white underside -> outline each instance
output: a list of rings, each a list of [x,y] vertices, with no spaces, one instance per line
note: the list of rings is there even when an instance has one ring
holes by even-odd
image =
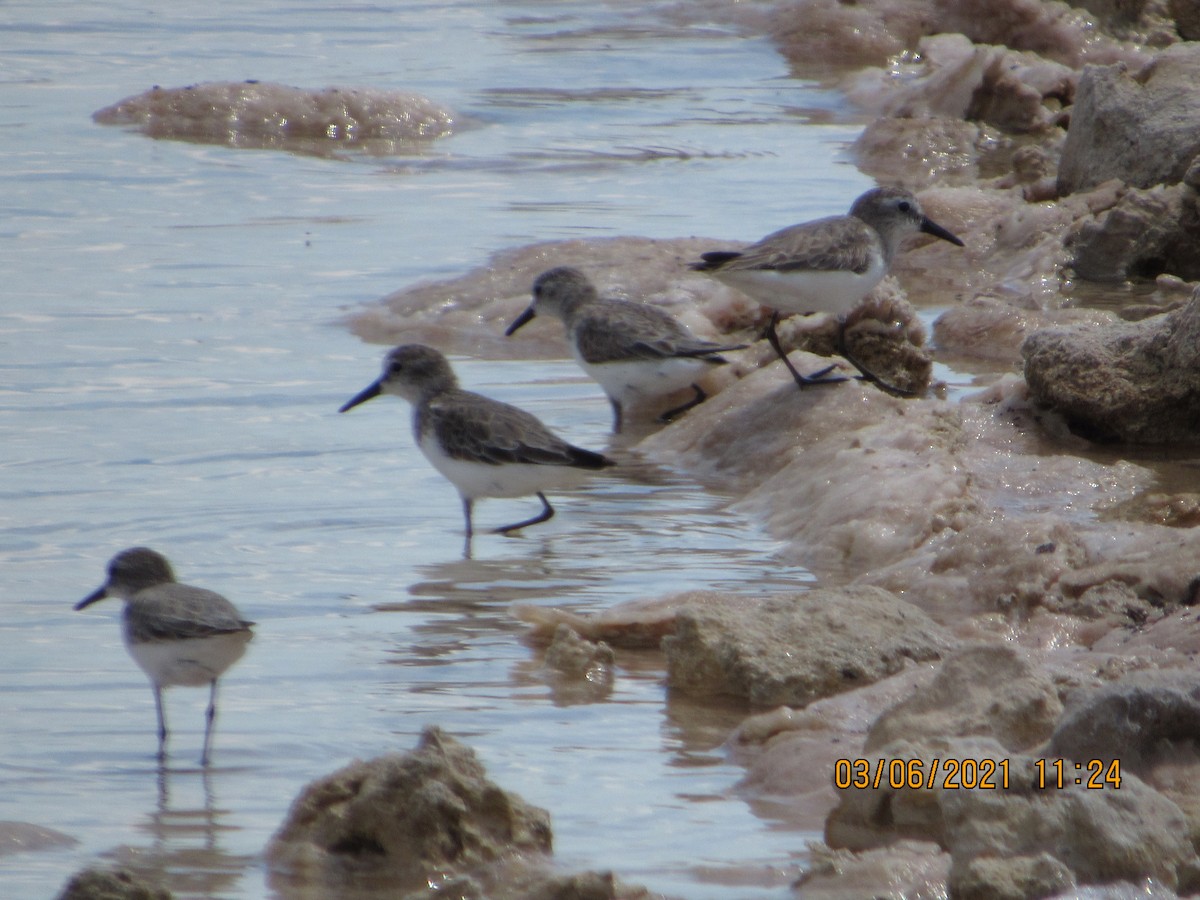
[[[580,478],[580,470],[569,466],[510,463],[495,465],[450,458],[443,452],[435,439],[427,436],[419,442],[419,448],[435,468],[454,485],[463,497],[473,500],[486,497],[501,498],[521,497],[567,485]]]
[[[692,358],[669,358],[665,359],[599,363],[587,363],[576,354],[576,361],[586,374],[600,384],[606,395],[623,406],[670,394],[688,387],[700,379],[713,364]]]
[[[144,642],[126,642],[129,654],[153,682],[161,687],[176,686],[203,686],[209,684],[243,656],[251,635],[248,631],[201,638]]]
[[[854,308],[882,279],[886,272],[886,267],[881,259],[863,274],[850,271],[808,271],[780,272],[773,270],[748,270],[716,271],[715,276],[724,283],[740,291],[765,306],[781,312],[803,314],[817,312],[844,314]]]

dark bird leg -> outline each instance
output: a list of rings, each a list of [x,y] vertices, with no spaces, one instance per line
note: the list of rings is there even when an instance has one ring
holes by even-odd
[[[774,312],[770,320],[764,335],[779,357],[792,375],[798,386],[802,389],[811,385],[832,384],[847,381],[847,378],[839,376],[827,378],[828,373],[835,369],[837,365],[830,365],[808,376],[801,375],[791,363],[781,345],[775,328],[779,318],[779,312]]]
[[[694,397],[690,400],[679,406],[663,412],[658,418],[659,422],[667,423],[671,421],[679,415],[702,403],[707,399],[707,395],[697,383],[691,385],[695,393]]]
[[[614,413],[613,424],[613,432],[617,434],[621,433],[623,425],[623,412],[619,401],[615,399],[610,399],[610,403]]]
[[[837,348],[838,353],[860,372],[860,380],[872,383],[880,390],[890,395],[903,398],[912,398],[920,396],[921,392],[900,388],[882,380],[879,376],[869,371],[849,353],[845,338],[846,325],[844,318],[838,317]]]
[[[210,687],[210,699],[206,714],[206,724],[201,758],[200,762],[203,767],[209,765],[212,729],[214,724],[216,713],[217,679],[213,678]]]
[[[494,529],[494,533],[503,534],[507,534],[525,527],[547,521],[556,513],[542,492],[537,492],[536,495],[543,503],[543,511],[537,515],[527,520]]]
[[[464,496],[462,499],[462,505],[465,523],[465,535],[469,540],[473,535],[473,520],[472,516],[473,506],[473,499]]]
[[[462,505],[465,523],[465,532],[463,554],[464,559],[470,559],[471,555],[473,532],[473,523],[472,518],[473,500],[463,495],[462,500]]]
[[[161,686],[156,683],[153,686],[158,727],[158,736],[159,740],[157,758],[161,761],[166,758],[166,745],[168,733],[164,713]]]

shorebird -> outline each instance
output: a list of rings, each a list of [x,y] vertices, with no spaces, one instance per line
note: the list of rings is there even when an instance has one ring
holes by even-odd
[[[886,384],[865,369],[848,354],[845,343],[845,314],[858,304],[886,275],[904,238],[921,231],[962,247],[962,240],[927,217],[913,194],[897,188],[874,188],[856,199],[848,215],[824,218],[784,228],[740,251],[718,251],[701,254],[702,261],[691,265],[694,270],[706,272],[774,311],[765,335],[800,387],[844,381],[841,377],[827,378],[834,365],[804,376],[795,369],[780,346],[776,328],[781,312],[807,314],[824,311],[838,315],[838,352],[859,369],[862,377],[895,394],[911,394]]]
[[[178,583],[166,557],[146,547],[133,547],[115,555],[109,563],[107,582],[75,605],[77,611],[109,596],[124,600],[123,637],[130,656],[147,675],[153,687],[158,723],[158,759],[165,760],[167,736],[162,690],[171,686],[211,686],[200,765],[208,765],[215,716],[218,678],[244,654],[246,645],[251,639],[253,622],[244,620],[231,602],[213,591]]]
[[[340,408],[341,413],[382,394],[395,394],[413,403],[413,430],[417,445],[433,466],[457,488],[462,501],[468,554],[473,533],[472,509],[475,500],[487,497],[517,497],[535,494],[543,503],[543,511],[530,519],[493,529],[495,533],[506,534],[550,519],[555,512],[542,490],[559,479],[565,469],[598,470],[615,464],[602,454],[576,447],[556,436],[535,416],[514,406],[460,388],[450,364],[440,352],[428,346],[414,344],[395,347],[386,356],[381,376]]]
[[[508,337],[540,313],[562,319],[574,359],[589,376],[599,383],[610,401],[614,415],[613,432],[621,432],[625,410],[632,404],[692,387],[695,395],[688,402],[660,414],[660,421],[668,421],[704,401],[708,397],[697,381],[708,368],[728,362],[720,353],[746,348],[744,344],[720,344],[695,338],[684,326],[656,306],[624,300],[600,297],[592,283],[577,268],[558,267],[539,274],[532,286],[532,304],[505,330]]]

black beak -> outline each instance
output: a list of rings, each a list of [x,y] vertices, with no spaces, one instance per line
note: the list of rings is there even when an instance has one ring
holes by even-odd
[[[106,585],[99,588],[73,606],[74,610],[78,611],[100,600],[104,599],[107,596]]]
[[[344,413],[352,408],[378,396],[382,393],[381,382],[377,380],[359,393],[338,409],[339,413]]]
[[[536,314],[532,306],[530,306],[505,330],[505,337],[510,336],[520,328],[534,318]]]
[[[953,234],[927,217],[922,219],[919,231],[923,232],[937,237],[959,246],[964,246],[963,241]]]

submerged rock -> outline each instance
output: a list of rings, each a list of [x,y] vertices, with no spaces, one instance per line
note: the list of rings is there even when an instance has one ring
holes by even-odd
[[[921,611],[881,588],[865,587],[807,592],[763,598],[748,609],[744,602],[729,603],[719,594],[680,613],[675,634],[664,640],[669,688],[705,696],[732,695],[758,705],[804,705],[821,697],[862,686],[899,671],[910,662],[938,658],[953,644],[951,637]]]
[[[434,883],[455,875],[465,875],[512,854],[549,854],[552,840],[549,814],[492,784],[472,751],[434,727],[425,730],[416,749],[408,754],[394,754],[352,764],[307,786],[293,803],[282,826],[272,838],[266,852],[275,877],[289,881],[314,882],[333,886],[364,881],[410,887]]]
[[[416,284],[388,295],[380,303],[355,311],[345,321],[353,332],[365,340],[379,343],[428,342],[446,351],[459,351],[495,358],[566,358],[570,356],[562,324],[541,316],[511,338],[504,337],[505,328],[529,305],[532,283],[541,272],[557,266],[573,266],[585,272],[602,295],[636,300],[659,305],[703,339],[748,329],[760,330],[766,319],[760,305],[704,275],[689,272],[686,265],[719,242],[700,238],[658,240],[636,237],[617,237],[604,239],[551,241],[508,249],[495,254],[484,264],[456,278]]]
[[[61,831],[30,823],[15,821],[0,821],[0,858],[8,854],[75,846],[78,842],[77,839]]]
[[[1170,313],[1134,323],[1118,323],[1105,328],[1048,329],[1032,333],[1021,348],[1025,361],[1025,377],[1035,402],[1058,413],[1073,433],[1097,442],[1119,441],[1154,444],[1196,441],[1200,436],[1200,291],[1196,292],[1186,306]]]
[[[409,92],[345,88],[304,89],[262,81],[204,83],[180,88],[156,87],[93,113],[93,119],[100,124],[133,126],[151,137],[194,141],[240,147],[328,152],[335,148],[371,145],[380,150],[393,151],[405,143],[422,142],[449,134],[455,123],[454,113],[426,98]]]
[[[587,614],[535,604],[515,603],[509,609],[514,616],[530,625],[535,639],[552,640],[563,627],[585,639],[624,649],[658,649],[664,636],[674,633],[678,611],[689,606],[698,594],[694,592],[685,592],[661,598],[625,602]]]
[[[612,683],[614,656],[612,648],[602,641],[592,642],[585,639],[565,624],[560,624],[556,629],[553,641],[547,649],[544,659],[545,668],[565,678],[589,681],[595,683]]]

